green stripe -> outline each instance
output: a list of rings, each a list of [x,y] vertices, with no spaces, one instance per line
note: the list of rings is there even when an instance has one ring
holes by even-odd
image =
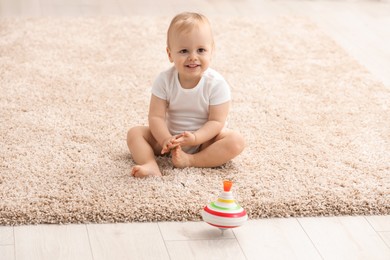
[[[214,204],[216,203],[212,202],[209,204],[213,207],[211,208],[214,208],[222,210],[236,210],[241,208],[237,203],[237,207],[233,208],[229,208],[221,207]]]

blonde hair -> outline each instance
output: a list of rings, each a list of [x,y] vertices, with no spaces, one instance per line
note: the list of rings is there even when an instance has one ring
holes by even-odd
[[[210,34],[212,38],[212,44],[214,48],[214,41],[210,23],[206,16],[203,15],[198,13],[187,12],[183,12],[175,16],[172,20],[168,29],[167,34],[167,46],[169,49],[169,42],[170,36],[173,32],[174,31],[181,33],[182,32],[186,32],[190,31],[194,28],[198,28],[200,25],[204,25],[208,26],[210,30]]]

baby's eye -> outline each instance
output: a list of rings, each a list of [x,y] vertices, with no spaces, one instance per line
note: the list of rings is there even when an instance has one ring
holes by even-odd
[[[207,50],[203,48],[199,48],[198,51],[198,53],[203,53],[207,51]]]
[[[184,54],[188,52],[188,50],[187,49],[183,49],[179,51],[179,53]]]

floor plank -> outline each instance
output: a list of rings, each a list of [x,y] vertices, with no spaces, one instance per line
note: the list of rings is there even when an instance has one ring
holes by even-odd
[[[13,227],[9,226],[0,226],[0,245],[12,245],[14,244],[14,240]]]
[[[103,225],[93,224],[87,225],[94,260],[111,260],[130,259],[169,259],[168,253],[158,227],[157,223],[130,223],[126,224],[101,224]]]
[[[242,249],[248,259],[306,259],[310,260],[317,259],[321,259],[321,257],[304,231],[297,220],[293,217],[288,219],[269,219],[253,220],[249,221],[242,226],[233,230]]]
[[[0,259],[3,260],[13,260],[15,259],[14,250],[14,245],[0,245]]]
[[[378,232],[378,233],[387,245],[390,249],[390,232]]]
[[[15,232],[15,255],[17,260],[45,260],[60,259],[85,260],[92,259],[92,256],[87,231],[85,225],[38,225],[36,226],[19,226],[14,228]]]
[[[120,0],[91,0],[88,4],[80,6],[81,12],[83,16],[122,16],[125,14],[124,13],[118,2]]]
[[[328,217],[326,218],[305,218],[299,219],[299,221],[306,232],[324,259],[365,259],[390,259],[390,251],[389,249],[376,231],[371,226],[364,217]]]
[[[224,259],[230,259],[234,260],[245,259],[245,257],[236,239],[224,239],[222,240],[204,240],[182,241],[166,241],[166,245],[170,256],[172,260],[180,260],[184,259],[188,260],[195,259],[213,259],[217,260]]]
[[[6,17],[13,16],[37,16],[41,14],[40,11],[40,6],[39,1],[41,0],[0,0],[0,16],[8,16]]]
[[[385,231],[390,232],[390,216],[366,216],[367,221],[371,224],[376,231]]]
[[[163,237],[165,241],[176,240],[204,240],[227,239],[236,239],[232,231],[233,230],[226,230],[223,232],[219,229],[211,226],[204,222],[159,222],[158,224]]]

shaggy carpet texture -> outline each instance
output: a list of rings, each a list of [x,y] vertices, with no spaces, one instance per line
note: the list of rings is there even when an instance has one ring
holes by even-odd
[[[247,147],[242,154],[222,167],[209,169],[191,168],[179,169],[173,168],[169,158],[157,158],[163,173],[163,178],[134,179],[129,173],[134,163],[126,145],[126,132],[133,125],[146,125],[151,84],[159,72],[171,66],[165,52],[165,33],[171,17],[133,17],[129,18],[86,18],[58,19],[50,18],[0,19],[0,225],[51,223],[101,223],[143,221],[176,221],[199,220],[202,207],[217,197],[222,188],[222,179],[234,180],[233,192],[237,201],[247,210],[249,218],[373,214],[390,214],[390,92],[312,22],[300,17],[254,18],[229,18],[215,17],[211,19],[215,34],[216,51],[212,67],[225,76],[232,88],[233,104],[229,119],[230,128],[240,131],[246,139]]]

